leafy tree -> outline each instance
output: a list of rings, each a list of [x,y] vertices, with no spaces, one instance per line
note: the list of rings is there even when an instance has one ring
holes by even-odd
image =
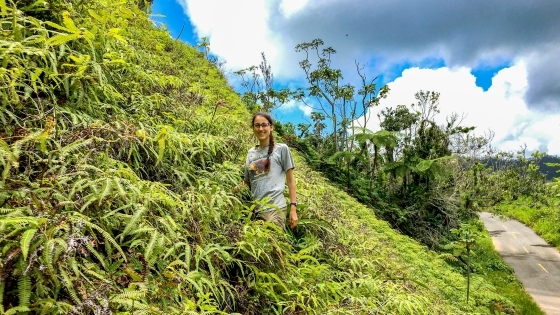
[[[241,80],[242,99],[252,112],[261,110],[270,112],[289,102],[299,95],[299,91],[292,91],[288,88],[284,88],[279,90],[275,89],[274,84],[274,77],[270,65],[267,60],[264,52],[261,53],[262,60],[259,66],[251,66],[247,68],[236,71],[235,73]],[[252,108],[257,104],[259,108]]]

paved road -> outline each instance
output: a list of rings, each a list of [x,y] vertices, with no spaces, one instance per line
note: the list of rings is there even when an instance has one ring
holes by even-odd
[[[516,277],[522,282],[526,290],[533,298],[544,312],[548,315],[560,315],[560,254],[557,249],[548,244],[532,230],[523,224],[515,220],[510,220],[502,221],[499,217],[489,213],[481,212],[480,216],[491,236],[496,249],[507,263],[514,269]]]

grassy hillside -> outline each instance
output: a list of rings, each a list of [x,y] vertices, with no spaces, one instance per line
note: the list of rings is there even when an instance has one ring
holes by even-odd
[[[530,197],[526,197],[501,203],[492,208],[493,212],[516,219],[530,227],[546,241],[560,250],[560,181],[555,181],[548,186],[551,190],[547,197],[536,200]]]
[[[0,0],[1,38],[0,94],[2,102],[0,134],[0,309],[7,314],[26,313],[59,314],[232,314],[471,314],[514,313],[514,306],[480,276],[473,278],[470,301],[466,303],[466,279],[450,267],[434,253],[390,229],[387,224],[376,219],[371,211],[329,184],[323,177],[307,168],[296,154],[301,223],[295,232],[286,235],[270,224],[252,221],[246,191],[234,194],[230,189],[240,181],[244,154],[253,143],[248,127],[250,115],[218,70],[193,48],[173,40],[166,31],[157,29],[133,0],[116,3],[109,0],[36,2]]]

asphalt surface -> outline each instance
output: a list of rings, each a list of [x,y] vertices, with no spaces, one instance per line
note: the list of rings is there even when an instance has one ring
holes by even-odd
[[[527,291],[533,298],[542,310],[548,315],[560,315],[560,254],[558,250],[547,243],[531,229],[518,221],[509,219],[505,221],[490,213],[482,212],[480,216],[491,236],[497,252],[503,257],[504,261],[514,269],[516,277],[521,281]]]

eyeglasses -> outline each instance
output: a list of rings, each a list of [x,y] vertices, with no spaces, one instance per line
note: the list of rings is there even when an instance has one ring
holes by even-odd
[[[254,129],[258,129],[262,127],[263,128],[270,126],[272,125],[270,123],[266,123],[258,124],[259,123],[253,125]]]

